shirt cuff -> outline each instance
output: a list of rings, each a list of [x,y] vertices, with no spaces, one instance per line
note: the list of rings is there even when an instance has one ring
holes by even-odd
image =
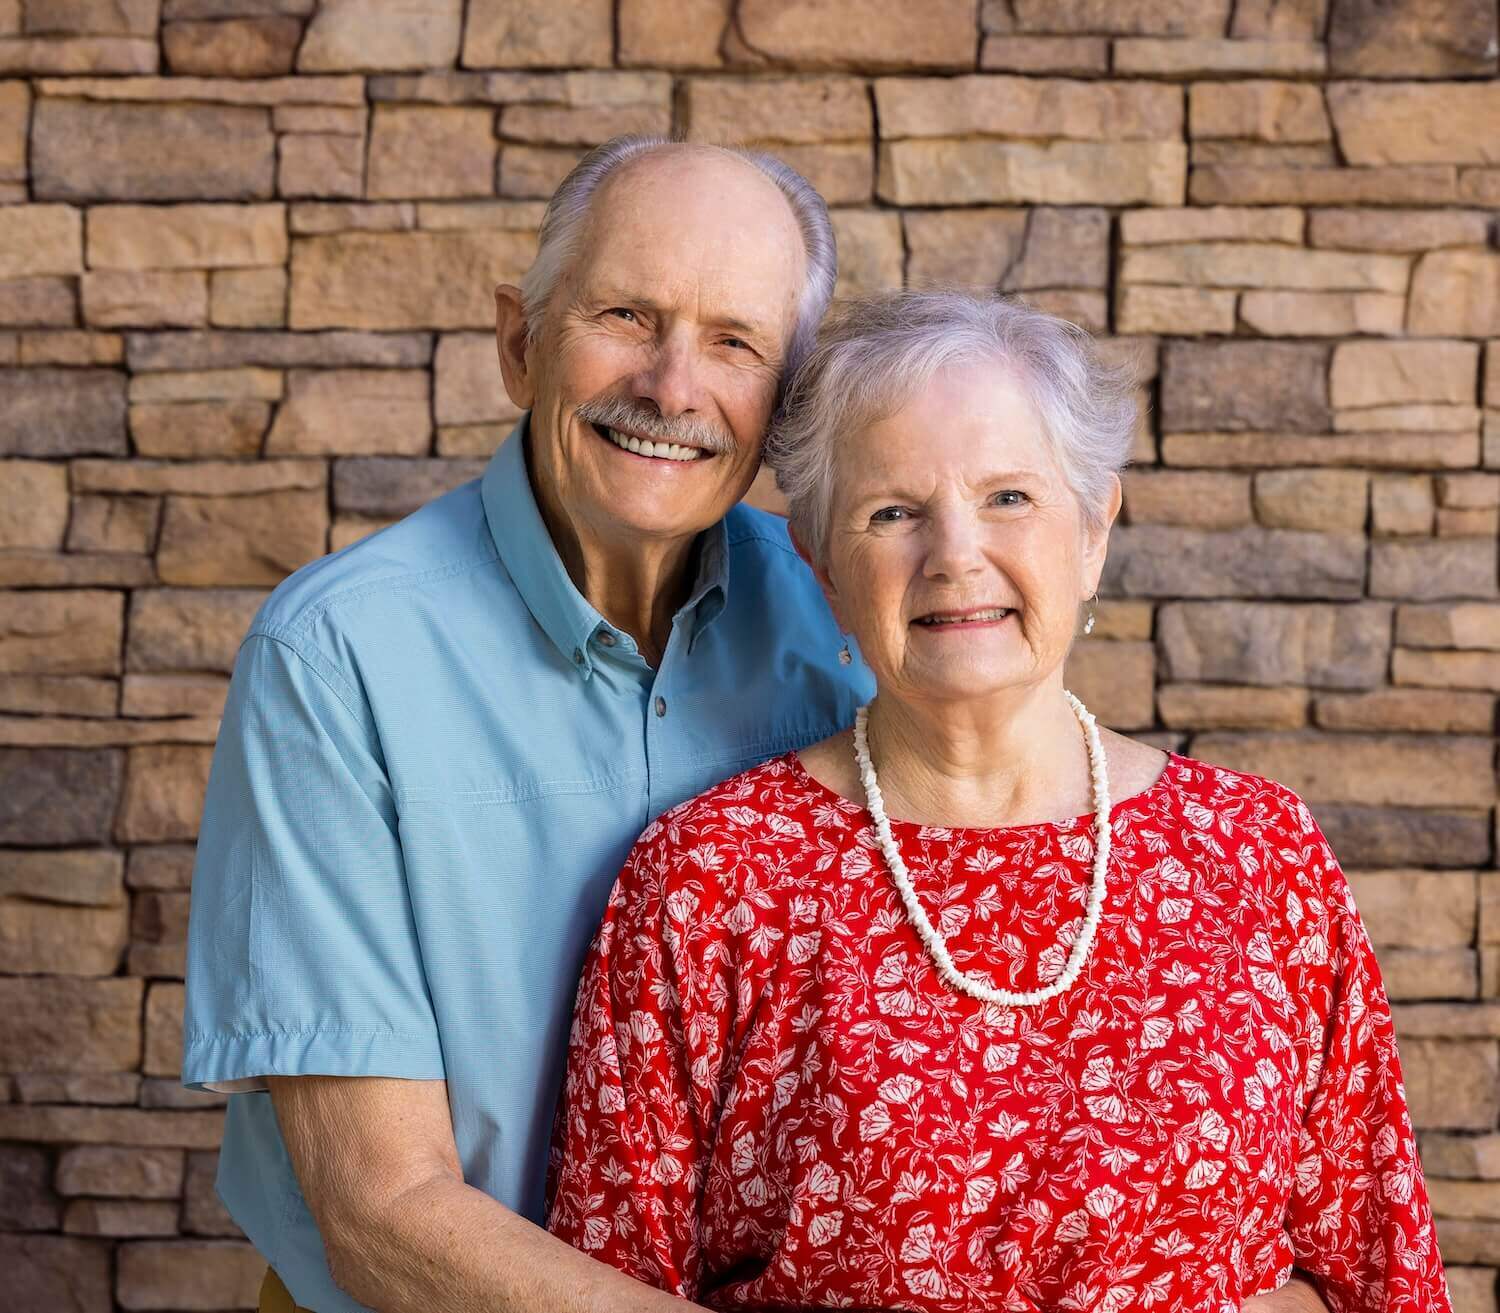
[[[185,1038],[181,1082],[190,1089],[235,1093],[266,1089],[264,1077],[286,1075],[376,1076],[420,1080],[446,1079],[440,1043],[435,1032],[401,1032],[382,1027],[333,1025],[297,1031],[213,1032]]]

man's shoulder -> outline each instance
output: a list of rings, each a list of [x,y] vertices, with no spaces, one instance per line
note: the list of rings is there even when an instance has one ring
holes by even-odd
[[[801,561],[791,541],[786,520],[782,517],[740,502],[725,516],[726,544],[732,553],[779,563],[788,558],[794,561]]]

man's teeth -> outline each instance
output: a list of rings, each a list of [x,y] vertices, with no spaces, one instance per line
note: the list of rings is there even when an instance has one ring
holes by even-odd
[[[698,449],[683,446],[673,443],[644,441],[634,436],[604,427],[601,431],[616,445],[639,455],[676,461],[690,461],[698,459],[703,453]]]
[[[931,616],[923,617],[917,622],[929,626],[951,625],[995,621],[1005,618],[1011,611],[1007,608],[993,608],[988,610],[976,612],[962,617],[945,617]]]

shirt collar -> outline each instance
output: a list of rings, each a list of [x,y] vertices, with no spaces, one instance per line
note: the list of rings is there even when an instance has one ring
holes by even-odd
[[[501,559],[529,611],[566,660],[586,677],[592,673],[594,653],[591,643],[601,629],[623,637],[576,589],[545,526],[530,482],[525,451],[529,414],[524,414],[493,456],[482,477],[481,494],[487,524]],[[727,600],[728,578],[727,528],[722,520],[700,535],[696,577],[688,598],[675,617],[678,622],[690,622],[689,649],[709,623],[721,613]]]

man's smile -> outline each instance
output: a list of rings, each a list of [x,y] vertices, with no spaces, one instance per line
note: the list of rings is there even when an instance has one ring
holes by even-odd
[[[643,458],[684,463],[713,458],[710,453],[698,448],[668,441],[644,439],[623,429],[606,427],[598,424],[590,424],[597,434],[617,448]]]

